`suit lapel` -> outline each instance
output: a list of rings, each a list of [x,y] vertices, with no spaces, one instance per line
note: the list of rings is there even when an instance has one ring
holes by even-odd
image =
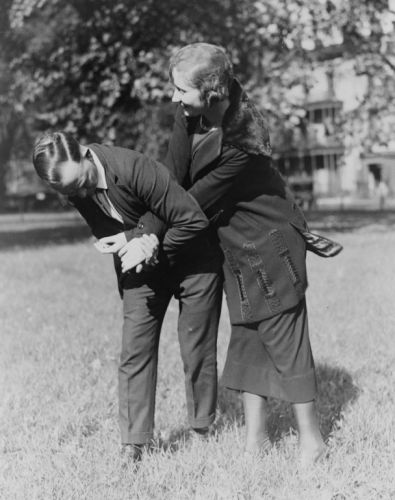
[[[134,163],[139,156],[132,151],[120,148],[111,148],[106,146],[94,145],[94,150],[97,154],[104,168],[108,189],[107,194],[114,207],[122,217],[125,227],[134,226],[142,213],[146,212],[146,208],[143,201],[138,198],[133,188],[131,190],[128,184],[133,181],[134,175]]]
[[[107,193],[109,199],[114,207],[121,216],[125,224],[133,220],[131,213],[136,202],[135,198],[129,190],[125,200],[125,187],[120,183],[118,175],[115,173],[116,163],[113,165],[104,164],[104,166],[108,190]]]
[[[106,180],[108,191],[107,189],[107,194],[111,202],[117,210],[121,209],[122,201],[118,194],[118,176],[116,172],[117,165],[117,161],[115,155],[111,160],[113,161],[108,161],[106,156],[99,145],[95,144],[88,146],[92,148],[98,157],[104,169]],[[109,150],[107,153],[111,153]]]

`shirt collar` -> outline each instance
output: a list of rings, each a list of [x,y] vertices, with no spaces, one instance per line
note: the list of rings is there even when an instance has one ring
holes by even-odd
[[[92,149],[88,149],[88,151],[97,169],[98,175],[98,180],[96,188],[99,189],[103,189],[107,190],[108,188],[105,175],[105,172],[104,168],[99,159],[95,153]]]

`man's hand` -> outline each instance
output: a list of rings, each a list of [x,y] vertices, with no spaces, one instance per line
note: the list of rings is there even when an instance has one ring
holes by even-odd
[[[155,234],[148,235],[144,235],[138,238],[134,238],[125,245],[123,247],[118,253],[121,258],[122,268],[122,272],[125,272],[135,267],[138,274],[143,268],[143,263],[149,265],[153,265],[157,263],[157,258],[159,247],[159,241]]]
[[[117,253],[123,247],[127,244],[127,240],[124,232],[102,238],[98,240],[97,244],[95,244],[96,248],[102,253]]]

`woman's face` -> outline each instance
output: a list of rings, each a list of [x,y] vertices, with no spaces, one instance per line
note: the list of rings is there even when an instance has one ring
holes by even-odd
[[[205,104],[201,97],[200,92],[196,87],[192,87],[182,72],[174,68],[172,75],[174,87],[175,87],[172,102],[180,103],[186,116],[197,116],[203,114],[205,108]]]

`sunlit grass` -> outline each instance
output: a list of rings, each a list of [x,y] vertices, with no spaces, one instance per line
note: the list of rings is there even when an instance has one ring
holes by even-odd
[[[124,467],[119,452],[119,436],[117,420],[117,365],[120,347],[121,309],[110,258],[98,254],[88,240],[78,243],[25,248],[7,248],[0,253],[0,308],[1,312],[0,389],[0,498],[5,499],[273,499],[395,499],[395,408],[393,391],[395,386],[395,353],[394,260],[395,232],[374,229],[335,235],[345,246],[344,252],[334,259],[325,260],[309,254],[310,289],[308,293],[311,339],[316,360],[320,392],[318,403],[322,429],[329,446],[329,458],[310,471],[300,471],[296,465],[296,433],[289,405],[271,400],[270,433],[275,446],[268,456],[248,461],[243,455],[243,415],[237,394],[221,389],[217,419],[211,438],[206,443],[192,438],[187,427],[182,368],[176,332],[177,304],[173,301],[167,315],[161,338],[156,419],[156,450],[143,458],[139,468]],[[222,370],[229,334],[226,309],[222,317],[219,344],[219,369]]]

